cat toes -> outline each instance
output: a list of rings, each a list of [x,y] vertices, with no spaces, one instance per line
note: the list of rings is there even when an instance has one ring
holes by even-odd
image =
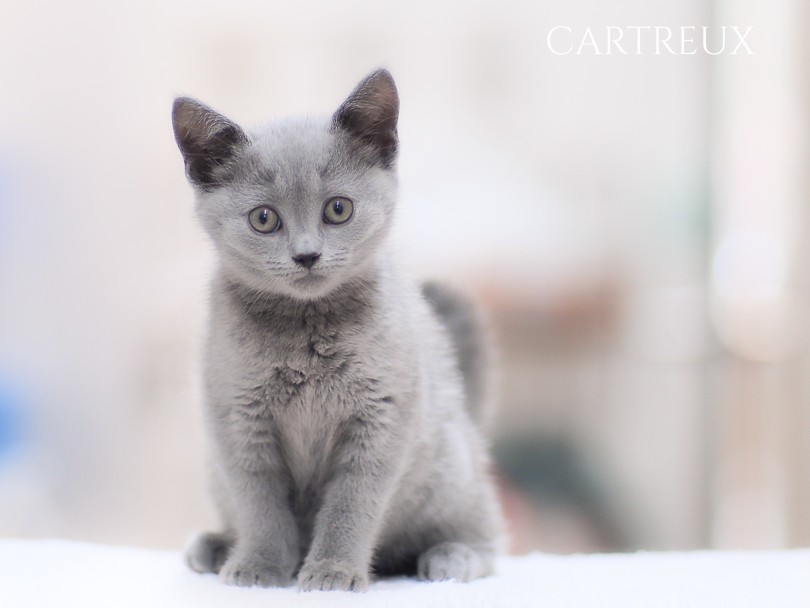
[[[283,573],[275,565],[256,557],[232,556],[225,562],[219,573],[220,579],[225,583],[232,586],[247,587],[255,586],[264,587],[279,587],[288,586],[291,581],[291,575]]]
[[[492,570],[492,557],[487,553],[481,553],[462,543],[446,542],[434,546],[419,557],[417,567],[417,575],[420,580],[433,581],[455,580],[465,582],[490,574]]]
[[[186,549],[185,556],[186,562],[191,569],[200,573],[218,573],[228,557],[233,541],[229,535],[220,533],[202,533],[195,537]]]
[[[364,591],[368,589],[369,579],[367,571],[330,560],[324,560],[304,564],[298,576],[298,587],[303,591],[329,591],[333,590],[352,591]]]

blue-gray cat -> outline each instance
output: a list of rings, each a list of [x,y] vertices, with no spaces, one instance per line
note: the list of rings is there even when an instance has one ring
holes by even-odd
[[[400,276],[386,242],[395,211],[398,95],[390,73],[380,69],[363,80],[330,119],[286,120],[247,130],[193,99],[177,98],[173,110],[174,131],[196,199],[196,210],[218,253],[218,267],[212,282],[210,319],[204,375],[213,488],[223,527],[219,532],[202,534],[188,547],[187,562],[197,572],[218,572],[225,583],[243,586],[284,586],[296,581],[301,590],[366,589],[370,574],[415,574],[423,580],[467,580],[491,574],[500,522],[481,426],[487,398],[485,347],[469,303],[438,284],[420,287]]]

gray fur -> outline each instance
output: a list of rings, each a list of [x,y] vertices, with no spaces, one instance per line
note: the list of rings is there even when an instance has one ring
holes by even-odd
[[[450,334],[463,382],[467,408],[473,419],[481,427],[486,428],[489,421],[492,385],[491,371],[492,367],[491,358],[492,345],[486,332],[480,313],[472,302],[461,294],[445,285],[431,281],[422,284],[422,293]]]
[[[204,368],[207,428],[210,438],[212,483],[223,526],[220,532],[200,535],[187,550],[187,563],[198,572],[218,572],[224,582],[240,586],[297,584],[302,589],[366,589],[370,574],[415,574],[425,580],[468,580],[491,573],[500,520],[481,429],[465,406],[465,384],[479,401],[485,391],[479,380],[485,372],[470,359],[459,367],[450,335],[462,340],[458,328],[475,332],[470,318],[445,325],[417,287],[399,274],[386,245],[396,199],[396,121],[399,101],[391,75],[381,69],[363,80],[331,120],[286,120],[247,131],[194,100],[178,98],[173,112],[175,132],[196,197],[198,215],[217,248],[219,264],[212,283],[210,322]],[[279,231],[265,235],[250,229],[247,214],[258,205],[271,205],[283,220]],[[331,225],[322,220],[324,202],[338,195],[354,201],[354,215],[345,224]],[[320,254],[310,269],[294,262],[294,256]]]

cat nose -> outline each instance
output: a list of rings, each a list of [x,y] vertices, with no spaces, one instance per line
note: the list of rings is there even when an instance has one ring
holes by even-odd
[[[310,269],[321,256],[321,253],[312,252],[310,253],[300,254],[292,257],[296,264],[303,267]]]

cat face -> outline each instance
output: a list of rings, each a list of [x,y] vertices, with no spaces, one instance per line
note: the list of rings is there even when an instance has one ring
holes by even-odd
[[[187,177],[195,190],[198,216],[215,244],[223,266],[231,277],[253,290],[305,299],[319,298],[363,273],[389,231],[395,204],[398,98],[392,77],[382,69],[363,80],[330,120],[301,119],[283,121],[248,130],[188,97],[175,100],[173,118],[176,139],[185,161]]]

